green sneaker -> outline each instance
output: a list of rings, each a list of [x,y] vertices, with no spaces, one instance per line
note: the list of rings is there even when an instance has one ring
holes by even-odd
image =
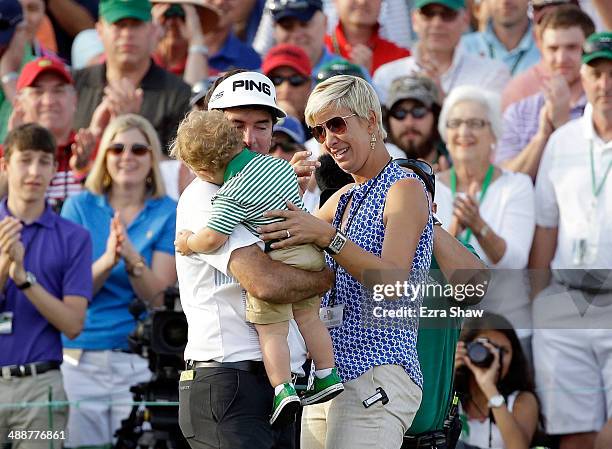
[[[289,383],[285,383],[281,392],[275,395],[273,405],[272,414],[270,420],[270,425],[281,427],[291,423],[295,421],[296,414],[300,407],[300,400],[296,393],[294,386]]]
[[[337,372],[337,368],[332,368],[332,372],[327,376],[320,379],[314,376],[313,388],[307,390],[301,400],[301,404],[304,406],[322,403],[332,399],[343,391],[344,389],[342,382]]]

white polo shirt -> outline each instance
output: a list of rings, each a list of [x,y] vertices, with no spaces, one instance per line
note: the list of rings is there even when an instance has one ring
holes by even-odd
[[[503,62],[470,54],[459,46],[454,52],[452,64],[449,68],[441,77],[441,86],[447,94],[455,87],[463,85],[471,85],[484,88],[500,94],[510,79],[510,71]],[[418,64],[418,56],[416,48],[412,56],[399,59],[380,66],[373,74],[373,83],[378,90],[381,102],[384,106],[392,82],[397,78],[421,72],[422,68]]]
[[[550,228],[558,227],[558,236],[556,252],[551,263],[552,269],[564,269],[573,268],[573,247],[575,239],[584,235],[584,230],[589,228],[588,216],[595,198],[593,194],[590,157],[590,146],[593,146],[596,185],[602,181],[606,169],[612,158],[612,141],[604,142],[594,131],[592,119],[592,106],[588,103],[582,117],[569,122],[554,132],[549,139],[541,160],[536,183],[536,224],[541,227]],[[612,172],[598,197],[595,209],[595,217],[599,224],[598,250],[595,262],[583,268],[609,269],[612,265]]]
[[[226,244],[214,253],[183,256],[176,254],[176,263],[182,307],[188,322],[188,341],[184,355],[185,360],[231,362],[250,360],[261,361],[262,357],[257,333],[253,325],[245,321],[245,291],[231,274],[228,265],[232,251],[255,244],[263,248],[263,244],[240,224],[231,235]],[[211,200],[219,187],[196,178],[184,191],[178,201],[176,231],[187,229],[195,232],[205,226],[212,212]],[[288,340],[291,354],[291,367],[293,373],[303,373],[301,368],[306,358],[305,346],[294,321],[291,322]]]

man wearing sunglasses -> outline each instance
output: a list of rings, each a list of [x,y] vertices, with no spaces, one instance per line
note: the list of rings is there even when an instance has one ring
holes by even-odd
[[[429,78],[413,75],[399,78],[393,81],[386,103],[385,126],[389,132],[388,141],[397,146],[405,153],[407,158],[424,160],[431,164],[436,172],[449,168],[449,161],[448,152],[438,132],[438,120],[441,108],[440,94],[434,83]]]
[[[310,138],[309,128],[304,124],[304,111],[312,86],[312,79],[311,75],[312,69],[308,56],[304,50],[297,45],[287,44],[282,44],[272,47],[265,57],[262,64],[262,71],[272,82],[276,89],[278,105],[288,114],[298,119],[302,125],[304,134]]]
[[[307,272],[270,259],[263,251],[263,243],[243,227],[238,225],[222,249],[213,254],[200,254],[176,258],[182,304],[189,323],[189,336],[185,354],[189,369],[183,374],[179,392],[179,424],[192,449],[230,448],[235,449],[292,449],[295,443],[294,424],[272,430],[269,424],[274,392],[265,373],[256,332],[245,320],[244,288],[255,296],[273,303],[286,303],[323,293],[331,287],[333,276],[330,271]],[[270,149],[274,123],[286,114],[277,106],[275,88],[270,79],[259,73],[238,70],[227,73],[214,82],[205,98],[206,108],[220,110],[242,133],[245,147],[266,155]],[[212,198],[220,187],[196,178],[184,191],[179,200],[177,211],[177,229],[199,230],[209,219]],[[294,321],[290,326],[289,339],[292,373],[301,373],[306,354]],[[306,163],[302,168],[309,174],[315,168]]]
[[[467,28],[469,19],[465,7],[464,0],[416,0],[415,9],[412,14],[412,22],[419,39],[412,56],[394,61],[383,65],[374,73],[373,80],[381,95],[381,102],[386,104],[386,96],[393,80],[400,76],[420,72],[432,79],[444,93],[448,93],[452,88],[463,85],[473,85],[495,91],[500,92],[510,78],[509,70],[503,63],[488,58],[484,58],[465,52],[459,44],[462,34]]]
[[[529,266],[542,276],[532,279],[533,308],[534,322],[540,324],[534,329],[533,346],[536,386],[539,393],[548,435],[560,435],[560,449],[593,449],[596,436],[612,413],[612,331],[609,325],[612,320],[612,285],[610,274],[612,263],[612,200],[612,183],[609,176],[612,169],[612,31],[589,35],[583,49],[581,76],[588,103],[582,117],[570,121],[553,133],[545,148],[536,181],[536,228]],[[554,270],[550,285],[544,275],[550,269]]]

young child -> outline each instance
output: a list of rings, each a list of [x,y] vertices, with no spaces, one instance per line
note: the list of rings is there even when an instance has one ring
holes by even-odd
[[[180,124],[171,155],[189,166],[200,179],[222,186],[213,198],[211,216],[206,227],[194,233],[188,230],[179,230],[175,244],[177,251],[183,255],[213,252],[223,245],[238,224],[242,224],[257,237],[257,227],[279,220],[263,217],[263,212],[275,209],[287,209],[286,200],[303,208],[296,175],[288,162],[255,153],[243,148],[241,134],[220,111],[192,111]],[[319,319],[320,297],[313,297],[291,304],[272,304],[247,294],[246,320],[254,324],[258,333],[265,368],[275,393],[270,424],[282,425],[292,421],[301,404],[291,380],[289,347],[287,341],[289,319],[294,318],[317,368],[313,388],[308,390],[302,401],[303,405],[325,402],[343,391],[343,386],[335,368],[331,340],[328,330]],[[313,244],[268,251],[270,257],[301,269],[318,272],[326,267],[323,255]]]

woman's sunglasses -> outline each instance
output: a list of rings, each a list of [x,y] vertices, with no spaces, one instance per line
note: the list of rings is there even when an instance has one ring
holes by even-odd
[[[135,143],[129,147],[122,143],[116,143],[111,145],[107,148],[107,152],[112,154],[116,156],[121,155],[128,147],[130,150],[135,156],[143,156],[150,151],[150,147],[144,144]]]
[[[358,114],[353,113],[348,115],[340,117],[334,117],[328,120],[321,124],[315,126],[311,128],[313,137],[321,144],[325,142],[326,136],[326,129],[335,134],[342,134],[346,133],[347,129],[347,123],[345,119],[356,115]]]
[[[410,109],[398,107],[397,108],[393,108],[389,111],[390,116],[398,120],[404,120],[409,114],[415,119],[420,119],[426,116],[429,111],[425,106],[416,106]]]
[[[278,86],[282,85],[287,80],[292,87],[297,87],[301,86],[310,81],[310,79],[299,75],[285,76],[287,77],[279,76],[271,76],[270,79],[274,85],[278,87]]]

